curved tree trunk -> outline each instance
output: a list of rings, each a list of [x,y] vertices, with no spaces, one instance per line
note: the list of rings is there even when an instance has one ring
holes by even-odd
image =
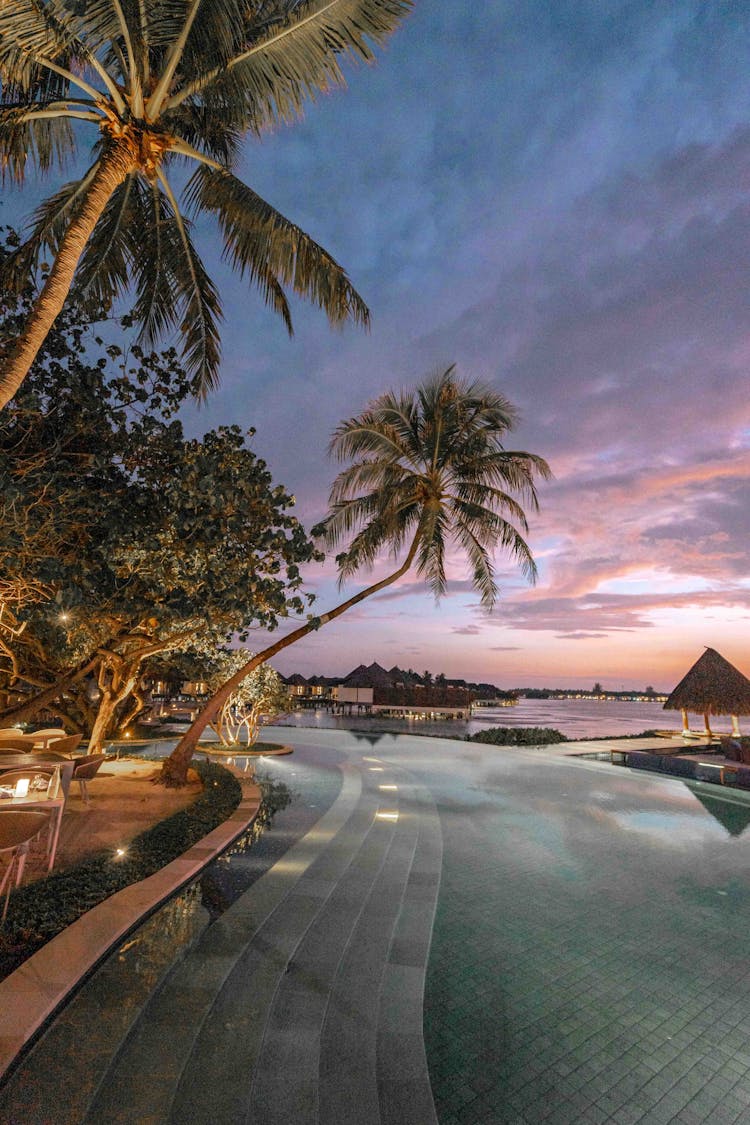
[[[65,234],[48,277],[35,303],[23,332],[12,344],[0,370],[0,409],[4,408],[21,385],[56,318],[62,309],[71,287],[78,262],[111,195],[135,166],[132,150],[127,144],[114,144],[105,150],[82,205]]]
[[[415,537],[403,565],[390,576],[370,586],[326,613],[300,627],[254,656],[217,691],[204,707],[163,765],[158,782],[169,787],[178,787],[186,784],[188,766],[200,738],[206,726],[215,721],[226,701],[248,675],[279,652],[338,617],[357,604],[396,581],[408,571],[414,559],[420,538],[419,534]]]
[[[35,695],[21,703],[17,703],[12,706],[0,711],[0,722],[10,725],[29,718],[41,709],[54,703],[62,693],[76,682],[93,672],[99,661],[98,654],[93,657],[88,657],[79,665],[66,673],[52,685],[42,690]]]

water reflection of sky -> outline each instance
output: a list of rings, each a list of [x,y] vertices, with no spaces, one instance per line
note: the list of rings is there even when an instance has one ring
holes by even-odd
[[[652,836],[662,846],[674,846],[682,849],[686,846],[694,846],[709,839],[714,840],[728,837],[726,829],[707,814],[703,816],[652,809],[650,810],[617,810],[610,813],[611,818],[617,826],[628,832],[635,832]]]

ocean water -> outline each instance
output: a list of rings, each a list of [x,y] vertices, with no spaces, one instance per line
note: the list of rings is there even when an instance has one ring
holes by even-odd
[[[470,721],[401,719],[350,717],[336,717],[325,711],[295,711],[277,722],[274,726],[285,726],[442,735],[461,738],[487,728],[500,726],[545,727],[555,728],[571,739],[636,734],[648,729],[682,729],[680,712],[664,711],[662,703],[560,699],[521,699],[516,706],[478,709]],[[732,727],[729,715],[712,720],[712,729],[717,733],[728,733]],[[692,729],[702,729],[702,718],[690,715]],[[746,724],[746,732],[750,734],[750,717]]]

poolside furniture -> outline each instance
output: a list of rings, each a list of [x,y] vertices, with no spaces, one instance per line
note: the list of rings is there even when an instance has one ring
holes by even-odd
[[[72,778],[73,781],[77,781],[79,785],[81,796],[85,804],[89,805],[89,800],[87,783],[95,776],[103,762],[107,759],[107,754],[101,754],[97,755],[87,755],[74,760]]]
[[[56,753],[71,754],[77,749],[83,738],[82,734],[76,734],[68,736],[50,738],[43,748],[38,748],[35,744],[34,753],[42,753],[50,750]]]
[[[46,728],[33,732],[29,732],[28,737],[33,740],[34,747],[47,748],[50,742],[65,738],[68,732],[61,728]]]
[[[4,750],[26,752],[30,751],[33,747],[33,742],[19,732],[19,734],[13,738],[9,737],[0,739],[0,750]]]
[[[63,768],[62,764],[39,765],[3,771],[0,775],[0,812],[37,809],[48,814],[49,830],[47,847],[48,871],[53,870],[63,812],[74,764],[70,763],[67,772],[67,785],[63,785],[61,774]]]
[[[0,880],[0,895],[5,895],[1,921],[5,922],[12,885],[20,885],[30,844],[49,823],[48,813],[30,810],[0,809],[0,854],[8,861],[8,865]],[[15,882],[12,884],[12,876],[15,867]]]

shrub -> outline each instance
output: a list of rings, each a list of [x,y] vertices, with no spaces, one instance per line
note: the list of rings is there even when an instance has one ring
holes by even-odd
[[[191,805],[139,834],[128,846],[127,855],[118,859],[111,848],[96,854],[77,866],[50,876],[13,892],[5,925],[0,933],[0,977],[5,976],[39,948],[88,910],[116,892],[151,875],[179,856],[229,817],[239,803],[242,795],[241,785],[230,772],[217,764],[202,761],[193,763],[204,784],[204,790]]]
[[[494,727],[466,737],[468,741],[497,745],[544,745],[564,742],[568,740],[558,729],[541,727]]]

